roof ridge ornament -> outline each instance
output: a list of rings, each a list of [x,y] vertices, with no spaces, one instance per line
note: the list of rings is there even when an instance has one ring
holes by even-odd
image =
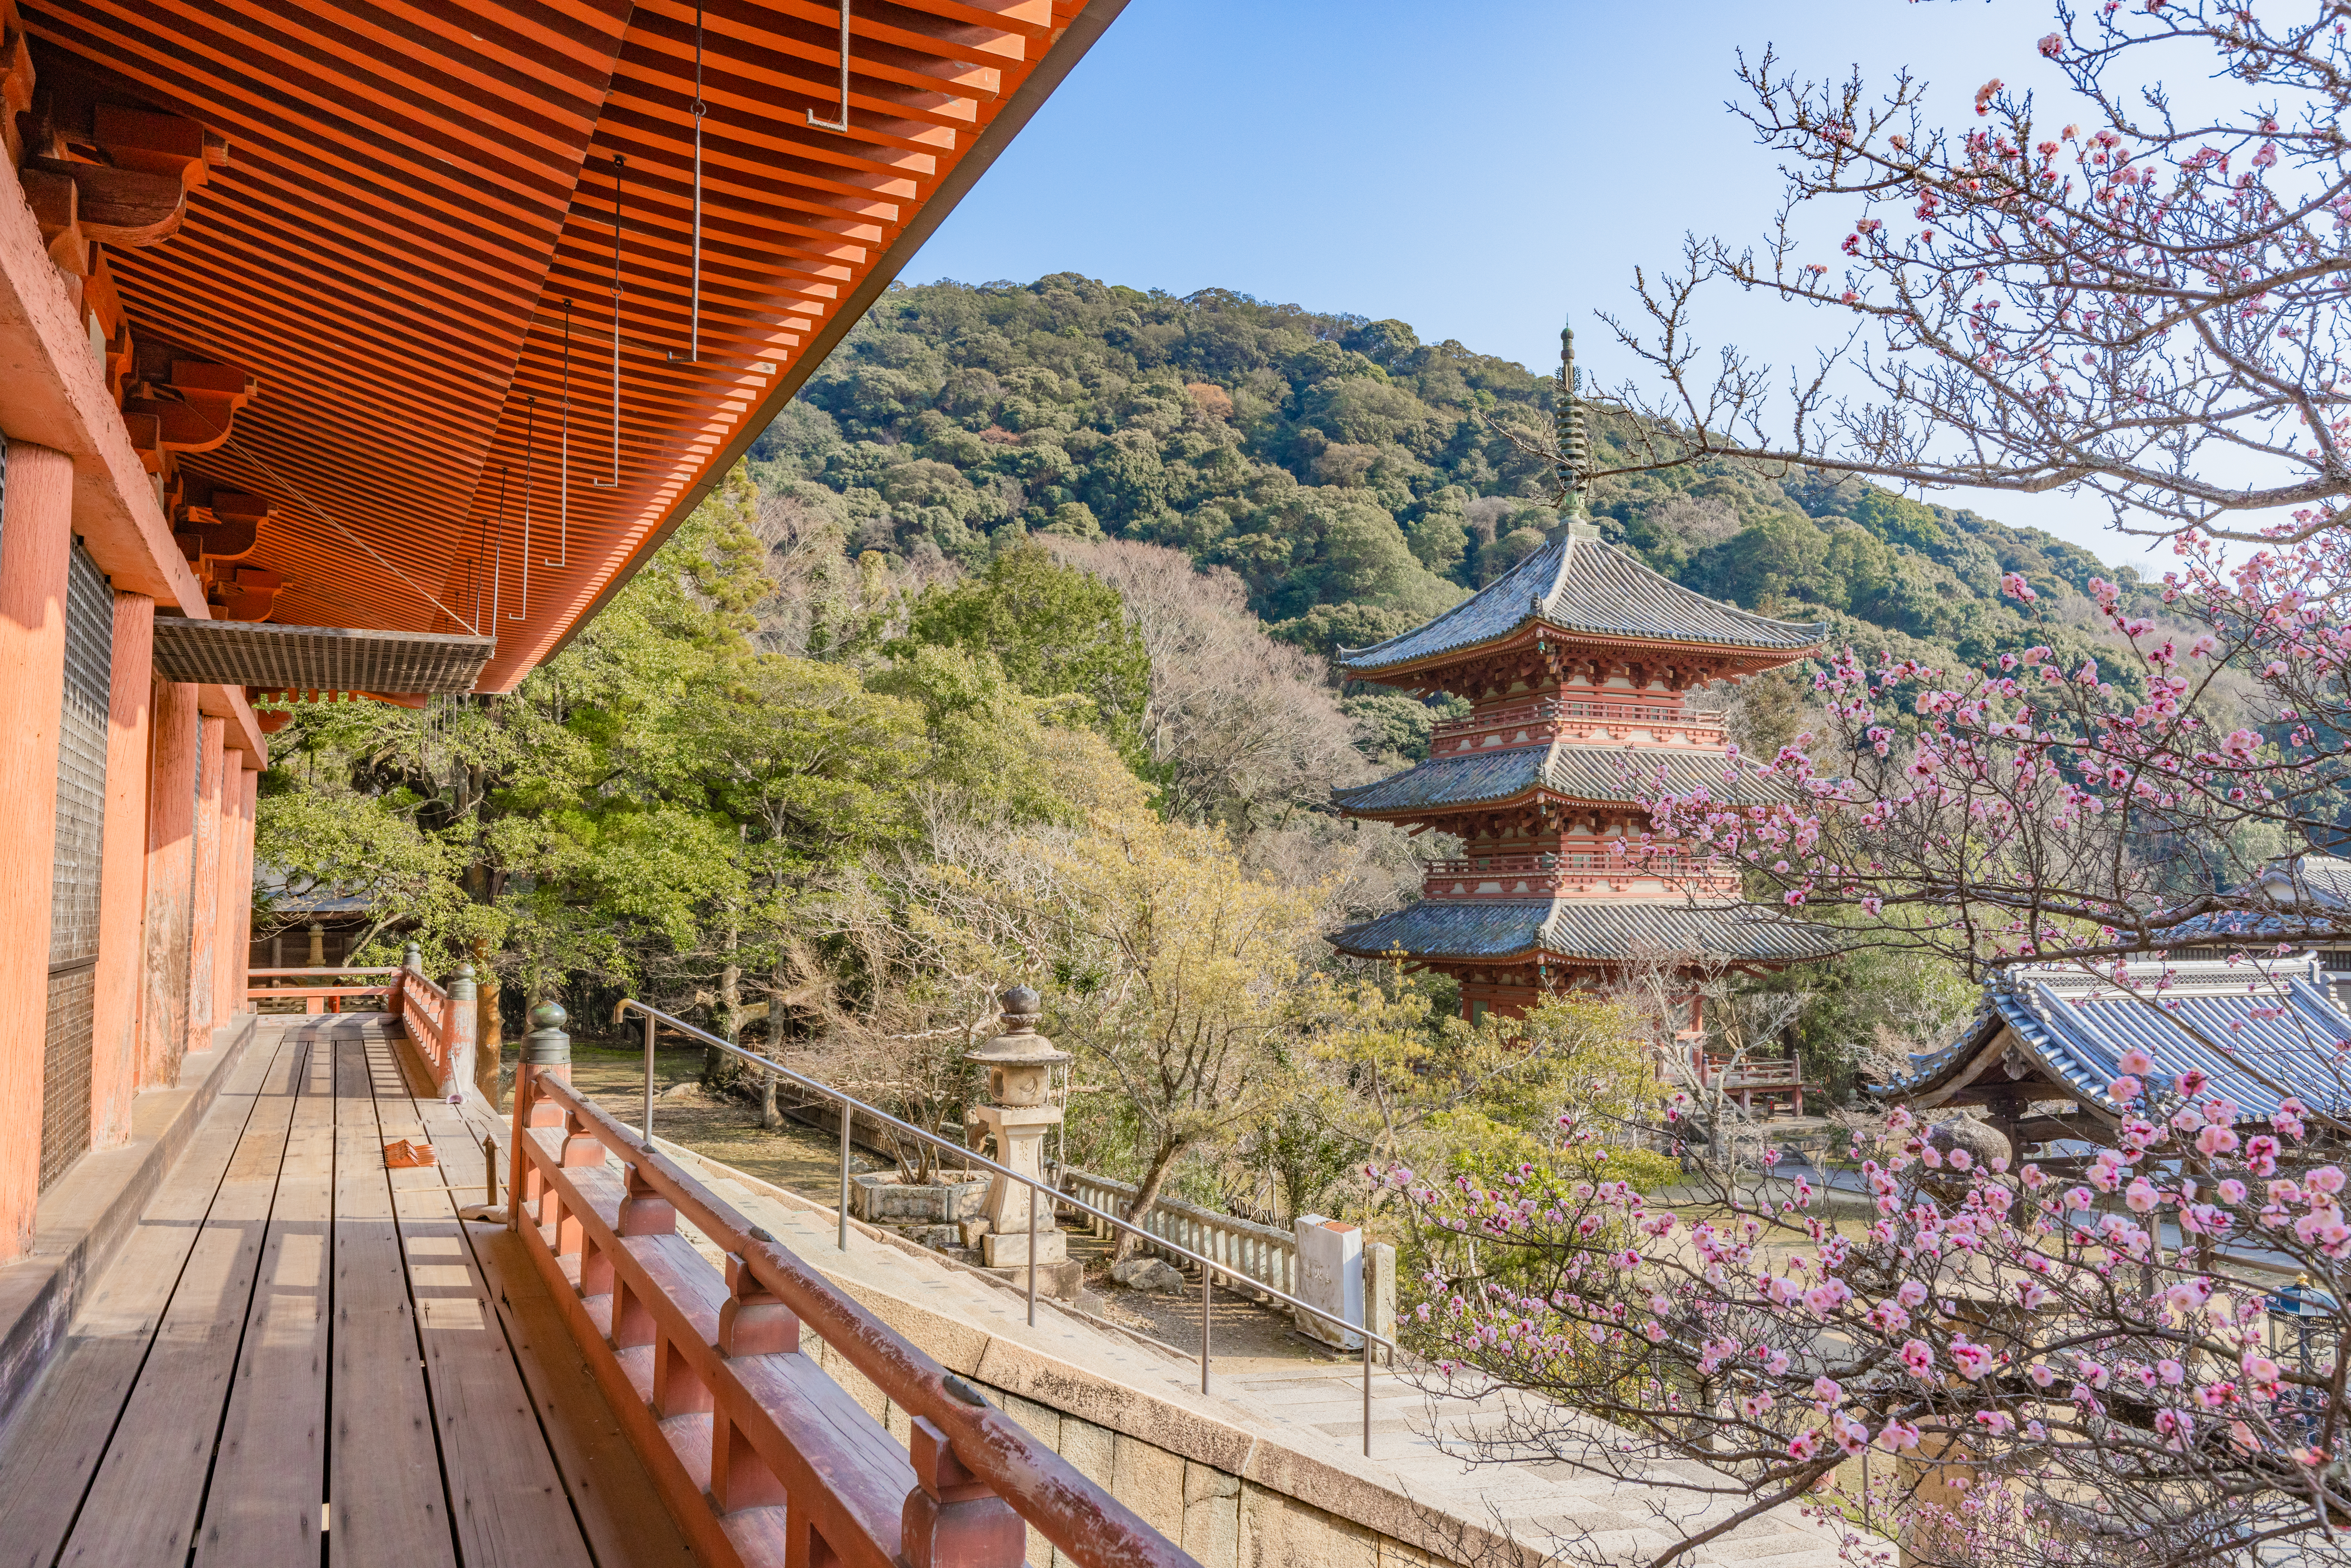
[[[1563,325],[1561,336],[1561,359],[1554,408],[1556,448],[1555,473],[1560,491],[1556,507],[1561,519],[1572,523],[1590,521],[1583,493],[1591,468],[1585,415],[1576,391],[1573,325]]]

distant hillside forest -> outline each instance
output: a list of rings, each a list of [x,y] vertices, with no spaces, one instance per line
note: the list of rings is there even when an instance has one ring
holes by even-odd
[[[574,641],[508,694],[412,712],[371,704],[294,704],[262,790],[258,856],[292,894],[326,887],[368,899],[374,961],[414,939],[437,972],[471,961],[491,1020],[516,1030],[532,998],[562,996],[581,1030],[605,1029],[620,997],[651,997],[733,1039],[764,1039],[816,1075],[866,1085],[925,1125],[960,1126],[970,1070],[962,1054],[1008,976],[1044,987],[1053,1034],[1089,1065],[1069,1132],[1074,1161],[1244,1213],[1369,1212],[1378,1195],[1347,1187],[1374,1152],[1411,1149],[1429,1169],[1543,1157],[1562,1084],[1593,1080],[1584,1045],[1634,1064],[1626,1093],[1656,1090],[1633,1011],[1582,1001],[1540,1023],[1543,1051],[1458,1019],[1457,987],[1339,959],[1322,935],[1409,902],[1449,840],[1335,816],[1331,793],[1423,756],[1442,703],[1335,684],[1329,658],[1440,612],[1539,547],[1556,523],[1542,471],[1504,433],[1550,423],[1553,379],[1405,327],[1208,292],[1180,300],[1058,274],[1032,284],[892,289],[714,493]],[[1831,622],[1831,641],[1947,663],[2031,641],[2094,643],[2089,555],[2044,537],[1854,484],[1709,465],[1595,486],[1603,528],[1679,581],[1771,614]],[[1709,981],[1708,1024],[1796,1048],[1820,1103],[1931,1041],[1977,998],[1964,974],[1924,955],[1879,947],[1776,976]],[[1799,728],[1811,692],[1800,668],[1715,696],[1745,747],[1771,749]],[[1993,594],[2009,570],[2035,580],[2044,618],[2029,630]],[[1602,415],[1600,460],[1622,451],[1623,427]]]
[[[1539,547],[1556,520],[1545,500],[1546,473],[1500,433],[1509,421],[1549,421],[1556,379],[1450,341],[1426,345],[1407,324],[1270,304],[1218,288],[1178,298],[1058,273],[1029,285],[941,283],[892,289],[753,449],[761,487],[831,513],[852,555],[878,551],[921,579],[978,567],[1024,533],[1126,539],[1172,547],[1238,575],[1251,608],[1279,637],[1319,652],[1374,642],[1444,609]],[[1709,464],[1598,482],[1589,501],[1605,533],[1680,583],[1770,614],[1829,622],[1832,643],[1975,664],[2018,642],[2025,627],[1996,591],[2003,571],[2081,592],[2093,575],[2124,575],[2051,535],[1804,471],[1774,477],[1741,465]],[[1347,699],[1372,756],[1410,756],[1425,726],[1395,700],[1360,692]],[[1625,425],[1604,411],[1593,432],[1597,465],[1624,462]]]

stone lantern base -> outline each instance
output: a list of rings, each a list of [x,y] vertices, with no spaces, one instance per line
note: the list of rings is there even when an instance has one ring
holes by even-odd
[[[1011,1234],[985,1234],[980,1238],[983,1264],[990,1268],[1024,1265],[1029,1260],[1031,1237],[1023,1231]],[[1034,1239],[1036,1260],[1040,1264],[1056,1264],[1067,1260],[1066,1236],[1060,1231],[1041,1229]]]

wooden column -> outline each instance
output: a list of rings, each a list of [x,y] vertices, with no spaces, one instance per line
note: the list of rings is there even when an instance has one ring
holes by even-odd
[[[215,1020],[216,961],[219,930],[225,720],[205,715],[200,718],[199,758],[193,835],[193,907],[189,942],[187,1036],[183,1051],[209,1050],[210,1031]]]
[[[258,785],[261,778],[260,768],[248,768],[245,775],[245,810],[238,904],[240,908],[235,982],[239,1011],[253,1010],[252,1005],[244,999],[251,965],[251,921],[255,872],[255,847],[257,826]]]
[[[131,1100],[140,1086],[141,984],[144,946],[153,601],[141,594],[117,593],[113,627],[99,950],[94,982],[91,1110],[93,1150],[114,1146],[129,1137]]]
[[[254,813],[258,776],[246,753],[226,752],[224,779],[222,865],[216,973],[214,1024],[224,1023],[246,1009],[245,991],[249,963]]]
[[[160,680],[153,686],[152,741],[149,768],[145,939],[141,1084],[168,1086],[174,1083],[190,1033],[188,998],[192,933],[194,814],[201,749],[200,716],[195,686]]]
[[[71,541],[73,470],[69,457],[47,448],[9,441],[0,487],[0,1262],[22,1254],[31,1239],[39,1181],[56,797],[65,657],[65,601]]]

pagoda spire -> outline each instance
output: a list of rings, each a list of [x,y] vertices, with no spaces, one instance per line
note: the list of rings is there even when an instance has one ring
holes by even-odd
[[[1556,475],[1560,489],[1557,509],[1563,521],[1589,520],[1583,490],[1590,466],[1588,441],[1583,410],[1577,395],[1573,329],[1571,325],[1562,327],[1561,359],[1555,403]]]

